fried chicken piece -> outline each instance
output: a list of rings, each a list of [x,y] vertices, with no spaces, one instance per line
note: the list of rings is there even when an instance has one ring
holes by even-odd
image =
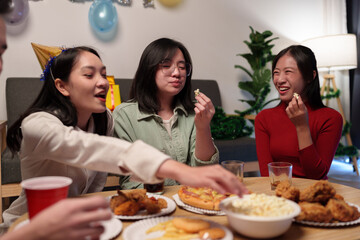
[[[291,186],[290,182],[288,181],[281,181],[277,186],[275,190],[276,196],[282,196],[283,193],[288,190]]]
[[[289,189],[282,194],[282,197],[293,201],[296,202],[298,202],[299,201],[300,191],[299,189],[293,186],[292,185]]]
[[[166,208],[167,208],[167,204],[166,200],[162,198],[158,198],[157,201],[158,204],[161,209]]]
[[[125,194],[129,199],[137,202],[141,201],[147,197],[146,192],[146,190],[144,189],[135,189],[125,192]]]
[[[355,221],[357,219],[360,218],[360,213],[359,209],[355,206],[351,206],[353,208],[354,214],[353,216]]]
[[[113,212],[114,212],[115,208],[121,204],[129,200],[125,194],[123,192],[119,191],[118,192],[118,196],[112,196],[110,200],[110,207]]]
[[[156,199],[155,198],[151,199],[153,198],[147,198],[143,200],[142,199],[141,204],[145,206],[145,210],[146,209],[148,214],[154,214],[160,212],[161,210],[160,206],[158,204]]]
[[[296,218],[296,220],[301,221],[307,221],[320,222],[327,223],[331,221],[332,219],[332,215],[329,209],[325,208],[324,206],[319,203],[300,202],[299,205],[301,207],[301,211],[299,215]]]
[[[345,222],[352,221],[358,219],[360,214],[357,208],[349,205],[344,200],[334,199],[330,199],[327,204],[326,207],[330,211],[332,215],[334,220],[339,220],[337,221]]]
[[[344,200],[344,197],[343,196],[339,194],[334,194],[336,195],[332,198],[340,200]]]
[[[281,181],[277,186],[275,191],[276,195],[293,201],[298,202],[299,200],[300,190],[297,188],[293,186],[291,186],[289,181]]]
[[[127,201],[117,206],[114,210],[114,214],[116,215],[133,216],[138,212],[140,207],[138,203],[134,201],[130,200],[131,201]]]
[[[335,196],[336,192],[334,188],[328,181],[324,180],[320,180],[311,186],[307,188],[300,192],[300,201],[313,202],[318,202],[322,204],[326,204],[329,199]]]

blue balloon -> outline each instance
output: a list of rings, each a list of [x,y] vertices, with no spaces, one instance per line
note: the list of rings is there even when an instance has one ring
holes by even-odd
[[[117,24],[118,19],[117,16],[117,12],[111,0],[95,0],[91,6],[90,5],[89,16],[89,21],[91,26],[95,31],[100,32],[107,32],[114,28]]]

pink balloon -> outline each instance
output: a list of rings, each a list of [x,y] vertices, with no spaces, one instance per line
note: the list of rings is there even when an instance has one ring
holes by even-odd
[[[29,5],[28,0],[12,0],[12,11],[4,16],[4,19],[8,24],[15,25],[19,24],[25,20],[28,15],[29,11]]]

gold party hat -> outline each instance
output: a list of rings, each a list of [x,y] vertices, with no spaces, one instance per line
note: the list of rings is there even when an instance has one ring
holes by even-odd
[[[62,52],[62,48],[58,47],[54,47],[41,45],[39,44],[31,43],[31,44],[36,55],[41,66],[42,70],[44,70],[48,61],[50,58],[58,55]]]

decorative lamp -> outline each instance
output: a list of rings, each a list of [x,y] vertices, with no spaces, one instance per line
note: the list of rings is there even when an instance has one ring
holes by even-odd
[[[305,46],[309,47],[315,54],[317,62],[318,71],[328,71],[329,73],[333,70],[346,70],[353,69],[357,67],[357,59],[356,36],[353,34],[340,34],[338,35],[331,35],[314,38],[306,40],[302,43]]]
[[[348,70],[352,69],[357,68],[357,57],[356,34],[339,34],[337,35],[330,35],[309,39],[302,42],[302,45],[309,47],[314,53],[316,57],[318,70],[319,72],[326,71],[328,73],[324,75],[324,79],[323,84],[321,88],[321,95],[323,96],[329,95],[331,87],[331,83],[335,94],[338,90],[335,81],[335,76],[331,73],[335,70]],[[339,111],[343,118],[345,127],[346,121],[344,113],[338,93],[336,95]],[[357,174],[359,177],[359,172],[357,164],[357,159],[354,155],[353,160],[354,167]],[[346,133],[346,138],[348,146],[352,146],[352,141],[349,133]],[[328,105],[329,98],[326,98],[326,105]],[[326,95],[325,94],[326,89]]]

